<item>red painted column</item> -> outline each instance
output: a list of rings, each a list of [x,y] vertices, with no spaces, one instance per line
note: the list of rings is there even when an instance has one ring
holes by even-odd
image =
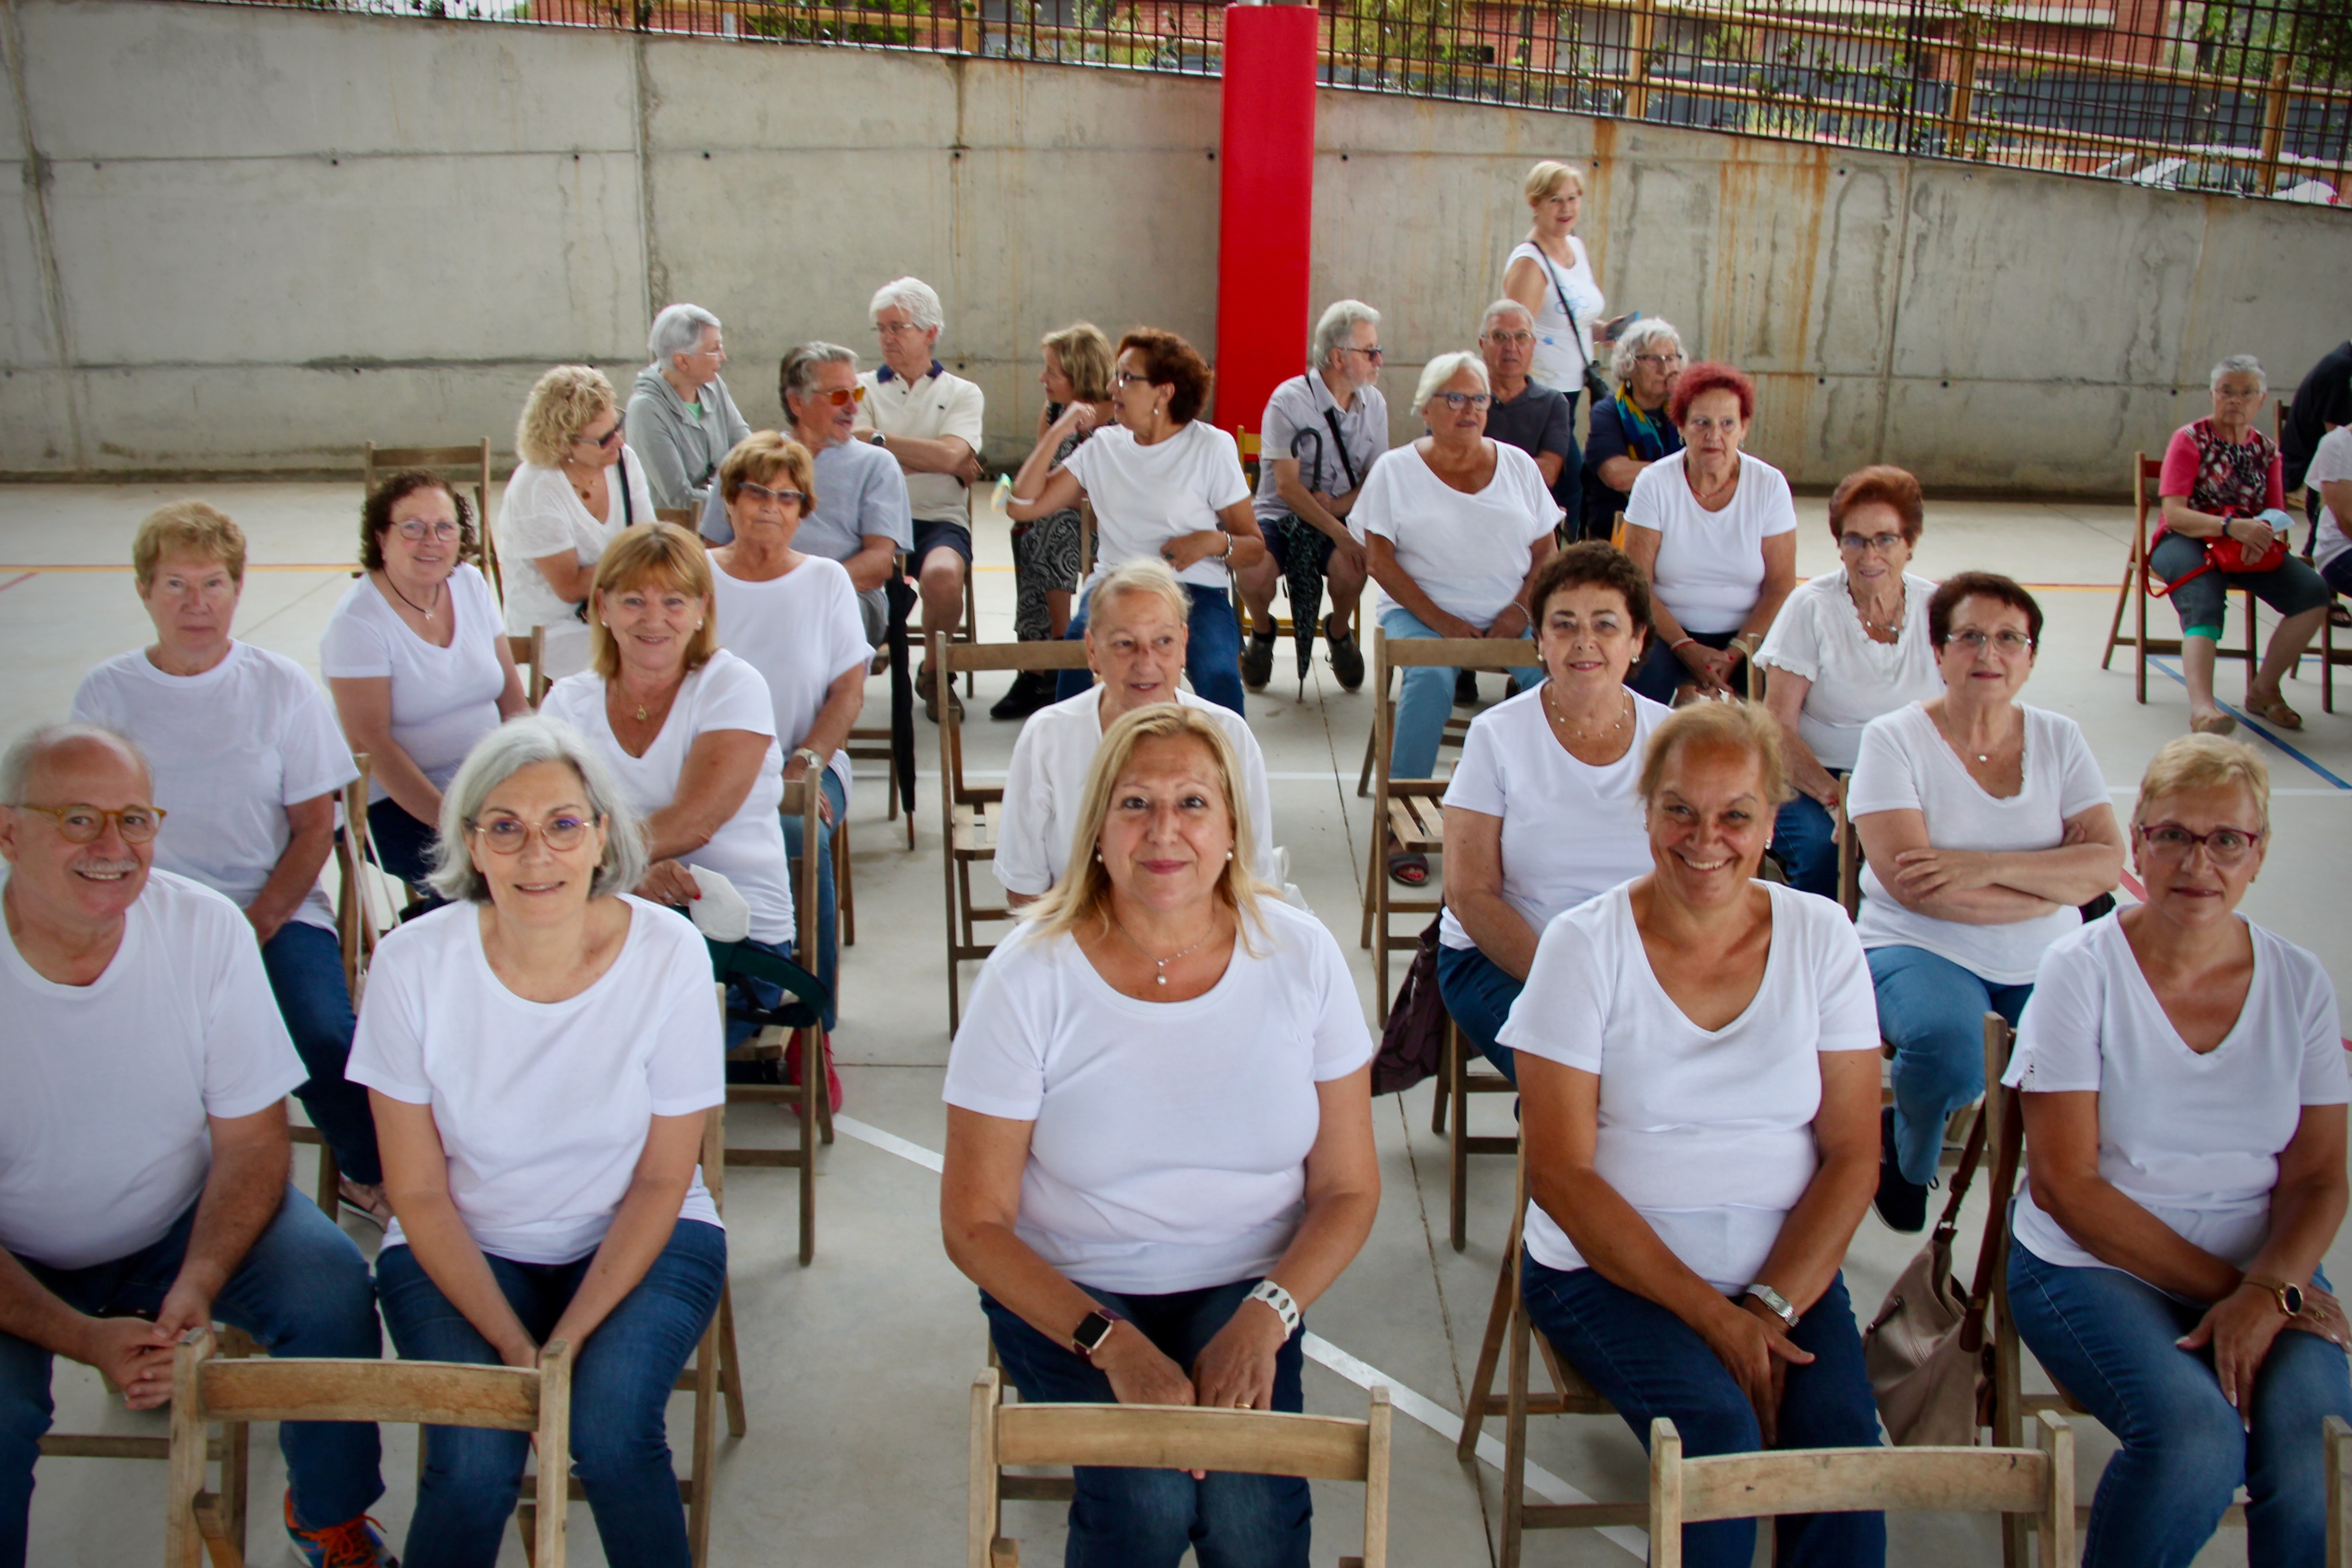
[[[1309,277],[1318,8],[1311,4],[1231,5],[1224,10],[1221,212],[1214,422],[1229,431],[1256,430],[1267,398],[1281,380],[1300,372],[1309,324]]]

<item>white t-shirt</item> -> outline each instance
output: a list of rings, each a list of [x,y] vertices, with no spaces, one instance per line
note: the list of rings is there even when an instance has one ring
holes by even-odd
[[[1592,359],[1591,330],[1606,305],[1581,240],[1571,235],[1567,237],[1574,265],[1562,268],[1529,241],[1521,241],[1511,252],[1506,265],[1527,257],[1536,260],[1544,276],[1542,304],[1535,313],[1537,342],[1529,378],[1543,385],[1574,397],[1584,390],[1584,369]],[[1573,310],[1574,326],[1562,308],[1561,294]]]
[[[851,668],[864,668],[872,654],[864,635],[857,594],[845,568],[836,561],[807,554],[799,567],[771,582],[751,582],[731,576],[714,561],[712,574],[718,629],[724,647],[750,664],[767,683],[779,744],[787,754],[799,747],[824,706],[831,683]],[[837,749],[828,763],[846,790],[852,778],[847,751]]]
[[[1781,472],[1751,455],[1741,455],[1738,482],[1731,500],[1720,511],[1710,513],[1699,507],[1685,475],[1686,449],[1648,465],[1635,479],[1626,505],[1627,525],[1654,530],[1662,535],[1653,577],[1654,593],[1687,633],[1717,634],[1738,630],[1757,605],[1765,575],[1762,545],[1765,539],[1795,531],[1797,524],[1790,488]]]
[[[1355,984],[1335,940],[1315,918],[1268,898],[1258,900],[1265,925],[1236,944],[1225,973],[1206,995],[1168,1005],[1126,998],[1105,982],[1069,936],[1044,942],[1025,924],[989,958],[952,1046],[943,1097],[950,1105],[999,1118],[1034,1122],[1016,1233],[1067,1279],[1115,1291],[1165,1293],[1222,1285],[1265,1272],[1288,1247],[1304,1212],[1305,1163],[1320,1126],[1316,1084],[1345,1077],[1370,1062],[1374,1049]]]
[[[1996,800],[1970,775],[1920,705],[1913,702],[1867,724],[1848,787],[1847,810],[1854,819],[1886,810],[1915,809],[1923,812],[1930,844],[1938,848],[2004,852],[2045,850],[2061,846],[2066,820],[2109,800],[2104,780],[2078,724],[2063,716],[2020,703],[2025,727],[2023,787],[2016,796]],[[2045,950],[2081,924],[2079,910],[2070,905],[2026,921],[1993,925],[1965,924],[1916,913],[1896,902],[1867,863],[1861,875],[1862,902],[1855,926],[1866,949],[1911,945],[1936,953],[1996,984],[2032,983]]]
[[[925,439],[961,438],[977,454],[983,440],[984,395],[977,384],[947,372],[934,361],[930,374],[911,384],[885,366],[860,374],[856,379],[868,389],[858,412],[857,427],[863,431],[878,431],[890,439],[904,436]],[[970,524],[970,490],[951,474],[908,471],[904,478],[913,519]]]
[[[155,804],[167,814],[155,842],[155,865],[203,883],[246,909],[267,883],[291,837],[286,807],[334,792],[358,776],[352,751],[322,691],[295,660],[243,642],[232,642],[229,654],[209,672],[186,677],[165,674],[136,648],[98,665],[84,679],[74,699],[73,718],[113,729],[138,743],[154,771]],[[292,917],[332,931],[335,917],[322,891],[315,886]]]
[[[2352,479],[2352,425],[2327,432],[2318,443],[2306,472],[2305,482],[2310,490],[2317,492],[2324,482]],[[2352,519],[2339,518],[2323,503],[2318,511],[2314,556],[2315,564],[2323,568],[2352,546]]]
[[[1437,477],[1413,442],[1390,449],[1375,462],[1347,520],[1359,541],[1376,534],[1391,541],[1398,563],[1440,608],[1484,628],[1517,596],[1531,568],[1530,545],[1551,532],[1563,513],[1549,494],[1533,458],[1515,447],[1489,440],[1496,463],[1488,484],[1474,495],[1456,489]]]
[[[740,731],[769,737],[770,742],[746,798],[707,843],[679,858],[683,865],[706,867],[730,880],[751,906],[750,937],[772,944],[790,944],[794,939],[794,912],[789,865],[778,812],[782,795],[782,752],[775,741],[774,708],[765,681],[749,663],[722,647],[705,666],[686,675],[663,727],[640,758],[624,751],[609,724],[604,680],[592,670],[564,679],[548,691],[541,711],[573,726],[601,752],[614,772],[623,795],[642,816],[667,807],[675,800],[688,754],[697,738],[710,731]]]
[[[2265,1244],[2279,1153],[2294,1136],[2303,1106],[2343,1104],[2351,1097],[2335,989],[2315,956],[2251,922],[2255,970],[2243,1008],[2219,1047],[2200,1056],[2182,1041],[2147,982],[2118,921],[2107,917],[2060,939],[2043,957],[2004,1082],[2030,1092],[2095,1091],[2098,1096],[2100,1176],[2194,1246],[2242,1268]],[[2019,1193],[2013,1233],[2038,1258],[2061,1267],[2106,1267],[2037,1206],[2028,1186]]]
[[[455,903],[404,923],[387,935],[374,956],[346,1077],[392,1099],[429,1107],[447,1158],[450,1195],[469,1235],[485,1253],[529,1265],[572,1263],[598,1247],[629,1185],[656,1116],[687,1116],[725,1101],[722,1029],[707,946],[689,921],[625,894],[631,922],[622,951],[605,973],[580,994],[558,1004],[523,1000],[497,977],[482,948],[480,904]],[[720,1225],[698,1169],[677,1217]],[[395,1219],[383,1245],[405,1244]]]
[[[1698,1029],[1659,984],[1642,945],[1625,884],[1559,916],[1544,930],[1527,984],[1497,1037],[1502,1045],[1601,1077],[1595,1171],[1642,1215],[1675,1256],[1718,1289],[1737,1292],[1757,1279],[1784,1221],[1819,1167],[1812,1125],[1822,1096],[1818,1052],[1879,1049],[1880,1037],[1871,974],[1852,927],[1836,903],[1771,883],[1772,926],[1764,982],[1748,1007],[1721,1031]],[[1548,1267],[1567,1271],[1587,1266],[1565,1230],[1538,1205],[1530,1205],[1525,1235],[1530,1253]]]
[[[1570,753],[1554,734],[1538,687],[1490,708],[1474,719],[1442,804],[1502,819],[1503,895],[1539,939],[1555,916],[1654,868],[1636,785],[1650,737],[1670,709],[1633,694],[1633,738],[1623,758],[1604,767],[1590,766]],[[1441,943],[1457,950],[1475,949],[1475,942],[1449,907],[1442,912]]]
[[[506,689],[498,640],[506,635],[488,584],[477,567],[464,563],[447,580],[446,598],[456,625],[448,647],[436,647],[414,632],[368,577],[355,582],[339,602],[320,639],[320,670],[325,679],[389,679],[392,739],[436,788],[446,789],[474,744],[502,722],[498,704]],[[371,781],[371,802],[388,797],[382,784]]]
[[[583,567],[595,564],[608,542],[631,522],[646,525],[657,521],[643,463],[624,443],[618,466],[607,472],[609,519],[600,522],[588,510],[562,469],[525,462],[517,467],[505,488],[495,538],[502,570],[505,628],[509,635],[527,637],[536,626],[546,627],[543,647],[546,674],[554,679],[587,668],[590,635],[574,605],[561,598],[534,563],[571,548]]]
[[[1784,669],[1812,683],[1799,715],[1799,733],[1824,767],[1844,773],[1853,768],[1864,727],[1872,720],[1904,704],[1932,700],[1945,693],[1927,631],[1927,605],[1936,586],[1932,581],[1906,573],[1904,621],[1895,644],[1878,643],[1863,628],[1843,567],[1792,590],[1757,654],[1758,664]]]
[[[0,1008],[12,1022],[0,1035],[0,1247],[57,1268],[80,1268],[123,1258],[159,1240],[195,1201],[210,1173],[209,1118],[236,1119],[265,1110],[308,1079],[288,1037],[248,922],[233,904],[198,883],[157,868],[127,914],[122,942],[104,973],[87,987],[53,984],[26,964],[13,940],[0,941]]]
[[[1083,588],[1087,591],[1114,567],[1135,558],[1157,558],[1163,545],[1173,537],[1218,527],[1221,509],[1251,498],[1235,442],[1231,434],[1197,418],[1152,446],[1138,446],[1132,432],[1120,426],[1101,426],[1062,464],[1079,481],[1093,506],[1098,532],[1095,567]],[[1227,563],[1213,554],[1177,574],[1182,583],[1223,590],[1228,584]]]
[[[993,868],[999,883],[1013,893],[1040,896],[1058,881],[1068,866],[1076,820],[1082,811],[1088,775],[1102,738],[1099,688],[1048,706],[1031,716],[1016,739],[1002,802]],[[1241,715],[1180,690],[1175,700],[1214,720],[1235,750],[1255,849],[1254,868],[1262,881],[1275,881],[1270,799],[1261,748]]]

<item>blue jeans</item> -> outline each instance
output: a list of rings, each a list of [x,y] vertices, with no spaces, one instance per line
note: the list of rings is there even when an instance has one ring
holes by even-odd
[[[1307,1568],[1312,1507],[1308,1484],[1300,1478],[1213,1472],[1197,1483],[1184,1471],[1079,1466],[1069,1517],[1065,1568],[1174,1568],[1189,1546],[1201,1568]],[[1047,1338],[983,1291],[982,1302],[1003,1367],[1024,1399],[1034,1403],[1117,1403],[1108,1377],[1075,1351]],[[1258,1282],[1252,1277],[1221,1287],[1161,1295],[1128,1295],[1086,1286],[1090,1296],[1125,1319],[1187,1372]],[[1293,1334],[1276,1354],[1272,1406],[1279,1412],[1303,1410],[1303,1332]]]
[[[1744,1391],[1698,1333],[1668,1310],[1608,1281],[1592,1268],[1556,1271],[1527,1257],[1523,1293],[1532,1322],[1622,1416],[1647,1450],[1653,1417],[1671,1417],[1690,1457],[1758,1451],[1764,1447],[1757,1416]],[[1817,1359],[1788,1366],[1778,1416],[1777,1447],[1879,1447],[1878,1414],[1863,1361],[1863,1348],[1841,1274],[1802,1318],[1791,1339]],[[1866,1568],[1885,1561],[1885,1528],[1881,1512],[1781,1515],[1776,1521],[1776,1564],[1783,1568]],[[1726,1520],[1684,1526],[1682,1545],[1688,1568],[1747,1568],[1754,1553],[1755,1521]]]
[[[1512,976],[1475,948],[1457,949],[1439,945],[1437,965],[1440,994],[1449,1016],[1464,1035],[1510,1082],[1516,1085],[1516,1052],[1497,1044],[1496,1037],[1525,984]]]
[[[247,1331],[269,1351],[289,1356],[377,1359],[382,1343],[365,1261],[355,1245],[305,1196],[289,1188],[277,1214],[250,1247],[214,1302],[214,1319]],[[284,1423],[278,1429],[298,1522],[309,1530],[326,1529],[362,1515],[383,1494],[378,1427],[373,1423]],[[37,1441],[52,1424],[51,1352],[0,1331],[0,1568],[24,1568]],[[16,1258],[41,1286],[79,1312],[93,1315],[153,1314],[160,1308],[184,1261],[195,1215],[194,1204],[160,1240],[123,1258],[78,1269],[54,1268],[26,1257]]]
[[[1867,952],[1883,1037],[1893,1045],[1894,1127],[1897,1166],[1906,1180],[1927,1186],[1936,1176],[1948,1113],[1972,1102],[1984,1093],[1983,1014],[1992,1010],[2014,1026],[2033,989],[2031,984],[2002,984],[1987,982],[1955,963],[1920,948],[1890,945]]]
[[[2248,1562],[2254,1568],[2321,1563],[2325,1558],[2326,1484],[2322,1425],[2327,1415],[2352,1420],[2352,1382],[2344,1351],[2312,1333],[2280,1331],[2257,1373],[2248,1426],[2221,1396],[2209,1351],[2183,1352],[2173,1342],[2199,1321],[2204,1311],[2114,1268],[2057,1267],[2014,1245],[2009,1258],[2008,1290],[2019,1335],[2053,1378],[2121,1442],[2096,1489],[2084,1561],[2088,1568],[2164,1568],[2188,1564],[2215,1531],[2240,1482],[2247,1487]]]
[[[437,837],[437,826],[419,821],[390,797],[372,803],[367,811],[368,827],[383,869],[436,904],[441,901],[425,888],[425,880],[433,869],[432,851]]]
[[[640,1568],[687,1568],[690,1562],[684,1513],[667,1441],[666,1414],[671,1390],[716,1311],[726,1274],[726,1234],[707,1223],[680,1221],[648,1271],[583,1343],[573,1347],[571,1438],[574,1469],[583,1485],[607,1561]],[[435,1426],[426,1429],[425,1458],[403,1558],[438,1568],[492,1568],[498,1560],[502,1532],[517,1504],[530,1433]],[[476,1328],[444,1297],[405,1245],[383,1249],[376,1266],[384,1321],[403,1359],[495,1365],[500,1359]],[[531,1336],[543,1341],[574,1295],[595,1254],[566,1265],[527,1265],[484,1254],[500,1289]]]
[[[1830,813],[1814,798],[1800,793],[1778,809],[1770,846],[1792,888],[1833,900],[1838,896],[1838,847],[1835,823]]]
[[[1182,585],[1190,602],[1185,673],[1197,698],[1244,714],[1244,689],[1239,671],[1240,630],[1228,593],[1187,583]],[[1093,677],[1087,668],[1066,669],[1057,674],[1055,690],[1056,700],[1071,699],[1092,688]],[[1079,607],[1065,635],[1066,640],[1083,640],[1090,609],[1090,595]]]
[[[1433,777],[1444,725],[1453,709],[1455,671],[1439,667],[1410,667],[1402,670],[1392,738],[1391,770],[1392,777],[1422,779]],[[1390,639],[1437,638],[1440,635],[1402,606],[1391,603],[1381,610],[1381,626]],[[1545,678],[1540,666],[1510,672],[1520,690],[1536,685]]]
[[[366,1089],[344,1077],[356,1022],[343,968],[340,940],[332,931],[289,919],[260,950],[265,968],[289,1034],[310,1077],[294,1091],[331,1152],[346,1179],[373,1185],[383,1180],[374,1124]]]
[[[817,976],[826,986],[830,996],[836,992],[837,955],[835,874],[831,852],[833,838],[821,826],[821,841],[818,853]],[[836,823],[844,819],[847,799],[838,775],[828,769],[823,773],[821,788]],[[801,817],[793,816],[782,817],[782,831],[788,855],[796,861],[803,852]],[[835,1004],[828,1003],[824,1023],[829,1031],[834,1026]],[[791,956],[791,943],[780,950],[781,956]]]

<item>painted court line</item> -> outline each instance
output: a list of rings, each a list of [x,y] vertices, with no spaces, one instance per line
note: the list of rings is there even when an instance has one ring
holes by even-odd
[[[1434,1402],[1310,1331],[1303,1341],[1305,1354],[1362,1389],[1383,1384],[1389,1387],[1393,1408],[1454,1443],[1459,1443],[1462,1419]],[[943,1170],[943,1156],[912,1142],[854,1118],[837,1114],[832,1119],[837,1131],[938,1173]],[[1565,1505],[1591,1503],[1593,1500],[1532,1462],[1527,1468],[1527,1486],[1549,1503]],[[1647,1558],[1647,1532],[1630,1527],[1611,1527],[1597,1532],[1638,1558]],[[1500,1440],[1483,1431],[1477,1445],[1478,1458],[1500,1471],[1506,1456]]]
[[[2313,773],[2326,779],[2339,790],[2352,791],[2352,784],[2324,766],[2240,710],[2217,699],[2216,705],[2278,749],[2294,758]],[[2147,662],[2186,688],[2185,678],[2163,658],[2151,656]]]
[[[5,583],[0,583],[0,592],[4,592],[37,575],[36,572],[26,571]]]

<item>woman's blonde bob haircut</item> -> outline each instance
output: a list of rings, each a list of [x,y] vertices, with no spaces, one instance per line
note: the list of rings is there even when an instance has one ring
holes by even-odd
[[[816,501],[812,455],[801,442],[774,430],[754,431],[730,449],[718,467],[718,477],[723,501],[730,504],[738,500],[745,482],[772,487],[778,474],[787,475],[803,497],[799,514],[803,521],[814,511]]]
[[[1103,612],[1118,596],[1135,595],[1158,599],[1181,630],[1189,632],[1190,602],[1173,571],[1157,556],[1141,556],[1130,560],[1110,570],[1090,592],[1087,602],[1090,606],[1087,640],[1091,641]]]
[[[131,546],[135,581],[142,595],[150,588],[156,566],[165,553],[182,553],[219,562],[240,589],[247,560],[247,540],[240,528],[226,514],[202,500],[184,500],[167,504],[149,515],[140,525]]]
[[[1585,194],[1585,185],[1580,172],[1571,164],[1546,159],[1533,165],[1524,182],[1525,199],[1531,205],[1548,198],[1563,184],[1571,185],[1580,197]]]
[[[509,721],[477,742],[444,795],[429,884],[449,902],[489,902],[489,884],[474,864],[467,847],[469,831],[491,794],[523,767],[551,761],[567,766],[581,780],[586,807],[604,826],[606,841],[588,895],[591,900],[619,895],[634,888],[646,875],[647,859],[635,815],[622,795],[608,767],[581,733],[560,720],[529,713]]]
[[[1019,911],[1022,918],[1036,922],[1040,939],[1066,936],[1089,921],[1109,930],[1111,881],[1097,849],[1117,784],[1138,747],[1147,741],[1192,738],[1210,752],[1228,814],[1233,850],[1218,879],[1214,896],[1235,912],[1244,951],[1249,952],[1248,926],[1264,924],[1257,900],[1261,889],[1245,847],[1255,843],[1234,751],[1216,721],[1202,710],[1171,703],[1149,705],[1120,717],[1106,731],[1089,770],[1082,807],[1074,833],[1066,873],[1045,895]]]
[[[604,374],[593,366],[560,365],[541,375],[527,397],[516,430],[516,449],[524,461],[551,468],[564,461],[575,438],[599,416],[620,407],[614,389]]]
[[[1762,706],[1738,701],[1704,701],[1679,708],[1656,727],[1644,754],[1637,790],[1645,805],[1655,798],[1665,769],[1675,752],[1684,746],[1745,752],[1755,760],[1768,808],[1774,809],[1792,798],[1780,725]]]
[[[591,663],[595,673],[608,682],[618,679],[622,670],[618,646],[603,619],[602,604],[609,596],[650,584],[672,588],[704,600],[703,620],[686,644],[683,668],[689,673],[706,664],[719,647],[711,573],[707,551],[697,535],[674,523],[658,522],[625,530],[604,552],[598,563],[591,603]]]
[[[2203,789],[2233,786],[2242,788],[2252,798],[2261,831],[2269,831],[2271,783],[2265,761],[2247,744],[2207,733],[2178,736],[2158,750],[2143,775],[2131,820],[2134,829],[2145,826],[2154,805],[2177,795]]]
[[[1040,348],[1053,351],[1078,401],[1096,404],[1108,401],[1111,394],[1114,365],[1113,349],[1106,335],[1091,322],[1082,321],[1042,336]]]

